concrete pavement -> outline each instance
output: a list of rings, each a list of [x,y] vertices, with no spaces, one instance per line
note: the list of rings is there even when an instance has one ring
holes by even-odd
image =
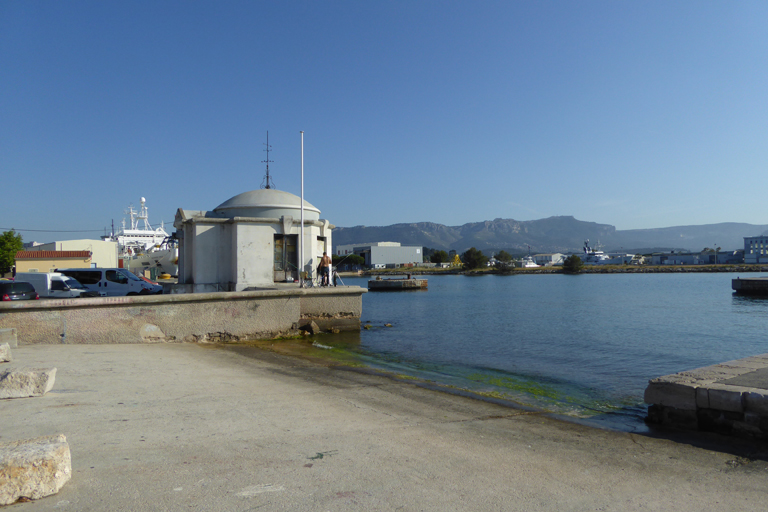
[[[195,510],[220,511],[275,510],[322,511],[370,510],[439,511],[453,510],[504,511],[659,510],[694,511],[765,510],[768,475],[764,446],[699,436],[673,440],[599,430],[493,404],[425,389],[386,377],[336,369],[248,347],[218,347],[189,344],[148,345],[53,345],[23,346],[13,350],[14,366],[58,367],[55,388],[43,397],[0,401],[0,442],[61,433],[67,436],[72,456],[73,479],[56,495],[34,502],[9,506],[11,511],[84,510],[114,511]]]

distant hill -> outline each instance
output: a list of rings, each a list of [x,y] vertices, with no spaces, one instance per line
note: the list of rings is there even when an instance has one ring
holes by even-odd
[[[465,224],[461,226],[448,226],[429,222],[398,224],[380,227],[362,226],[335,228],[333,234],[333,246],[389,241],[406,245],[418,245],[444,250],[455,250],[460,253],[472,247],[488,252],[502,250],[526,253],[529,245],[534,253],[561,252],[565,253],[580,251],[585,240],[589,239],[593,246],[598,242],[608,251],[621,249],[633,252],[667,249],[698,251],[716,245],[724,250],[734,250],[743,248],[743,237],[768,234],[768,225],[755,225],[743,223],[725,223],[705,225],[633,230],[618,230],[612,225],[581,221],[571,216],[559,216],[531,221],[520,221],[499,218],[489,221]]]

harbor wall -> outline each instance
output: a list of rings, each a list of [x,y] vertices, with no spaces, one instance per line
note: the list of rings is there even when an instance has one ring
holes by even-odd
[[[644,400],[649,405],[647,421],[653,424],[660,424],[688,430],[710,431],[740,437],[768,438],[768,353],[737,360],[735,360],[652,379],[645,391]]]
[[[120,297],[109,297],[9,302],[0,304],[0,329],[15,328],[19,345],[48,344],[79,344],[226,341],[271,338],[280,335],[296,334],[301,327],[314,321],[321,329],[355,330],[360,328],[360,317],[362,310],[362,294],[367,291],[359,286],[328,289],[267,290],[255,291]]]

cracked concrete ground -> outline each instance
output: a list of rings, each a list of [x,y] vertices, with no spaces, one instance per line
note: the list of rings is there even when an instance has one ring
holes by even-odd
[[[190,344],[154,345],[71,345],[23,346],[14,350],[14,365],[58,367],[55,388],[44,397],[0,401],[0,442],[60,433],[66,434],[72,453],[73,478],[56,496],[8,507],[13,511],[76,510],[122,511],[187,510],[228,511],[264,510],[333,511],[359,510],[480,511],[596,510],[765,511],[768,476],[764,445],[700,436],[665,438],[598,430],[533,413],[425,389],[385,377],[319,366],[302,360],[253,349],[248,358],[242,351]]]

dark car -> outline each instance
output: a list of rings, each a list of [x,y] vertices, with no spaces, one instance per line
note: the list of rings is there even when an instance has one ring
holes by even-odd
[[[0,281],[0,300],[5,301],[28,300],[37,300],[40,298],[31,284],[26,282]]]

